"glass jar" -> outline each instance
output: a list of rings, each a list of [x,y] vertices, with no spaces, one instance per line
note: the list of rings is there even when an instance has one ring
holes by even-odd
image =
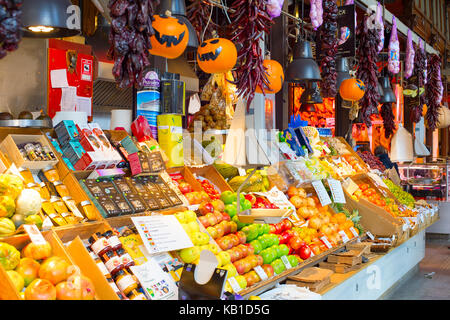
[[[57,181],[53,183],[58,194],[61,198],[68,197],[70,196],[70,194],[69,190],[65,184],[64,185],[61,181]]]
[[[95,209],[91,202],[88,200],[81,202],[80,205],[82,208],[84,214],[88,220],[96,220],[97,215],[96,214]]]
[[[88,248],[87,248],[91,257],[97,265],[100,270],[105,277],[108,281],[113,278],[112,277],[111,274],[110,274],[105,265],[98,255],[96,255],[93,251]]]
[[[34,146],[34,150],[36,154],[41,160],[45,161],[49,160],[45,154],[42,149],[42,147],[40,143],[35,143]]]
[[[101,257],[107,252],[112,250],[106,238],[102,236],[100,232],[97,232],[92,235],[88,240],[89,243],[92,250],[96,254]]]
[[[131,256],[122,248],[121,248],[116,251],[120,258],[125,268],[128,268],[135,265],[135,263]]]
[[[131,274],[129,273],[125,270],[121,270],[116,274],[115,279],[115,281],[120,290],[126,295],[127,295],[133,291],[131,290],[136,290],[138,286],[138,284]]]
[[[19,167],[18,170],[19,171],[21,175],[24,180],[25,184],[34,183],[35,183],[35,181],[30,170],[27,168]]]
[[[42,147],[43,151],[47,156],[50,160],[57,160],[56,156],[55,155],[49,146],[45,145],[43,146]]]
[[[107,280],[109,281],[108,282],[111,287],[113,290],[117,295],[120,299],[121,300],[126,300],[126,296],[124,296],[124,295],[117,286],[115,282],[114,282],[112,278]]]
[[[44,181],[39,184],[40,188],[40,192],[39,190],[42,199],[49,200],[51,198],[49,190]]]
[[[128,294],[128,298],[131,300],[148,300],[144,294],[136,289],[134,289]]]
[[[26,151],[27,156],[30,161],[38,161],[42,160],[36,153],[34,144],[30,143],[29,143],[24,146],[25,153]]]
[[[122,244],[118,237],[114,234],[112,230],[107,230],[103,235],[104,237],[108,239],[108,241],[111,246],[113,250],[117,250],[122,248]]]
[[[42,170],[46,179],[49,181],[53,183],[57,181],[60,181],[60,178],[58,173],[55,167],[51,165],[47,166]]]
[[[50,200],[57,213],[61,214],[69,211],[67,207],[61,199],[61,198],[53,196],[52,196]]]
[[[115,251],[109,251],[102,255],[103,260],[105,261],[105,265],[106,267],[113,277],[120,271],[124,268],[124,266],[120,258]]]

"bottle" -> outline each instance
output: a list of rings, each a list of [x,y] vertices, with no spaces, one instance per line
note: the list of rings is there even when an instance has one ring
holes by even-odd
[[[88,246],[87,249],[91,257],[95,262],[102,273],[108,281],[112,280],[112,276],[111,275],[107,269],[105,265],[98,255],[93,252]]]
[[[148,300],[143,293],[137,290],[138,289],[134,289],[128,294],[128,298],[131,300]]]
[[[102,236],[100,232],[97,232],[92,235],[88,240],[89,243],[91,248],[97,255],[101,257],[107,252],[112,250],[111,245],[110,247],[109,243],[106,238]]]
[[[101,255],[107,269],[111,274],[114,277],[120,271],[124,268],[124,266],[120,258],[117,254],[116,252],[111,250]]]

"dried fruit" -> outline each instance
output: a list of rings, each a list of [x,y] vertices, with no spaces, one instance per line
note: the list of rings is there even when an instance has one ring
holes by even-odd
[[[429,54],[428,73],[427,71],[428,77],[427,81],[426,88],[427,109],[426,118],[427,126],[432,132],[436,129],[438,121],[439,111],[441,107],[441,103],[443,90],[440,67],[441,69],[441,59],[438,55],[434,54]]]
[[[11,0],[7,1],[3,0],[0,3],[0,59],[4,58],[7,54],[8,50],[10,52],[16,50],[18,47],[18,45],[22,38],[21,25],[21,20],[22,12],[21,8],[22,4],[22,0]]]
[[[385,138],[388,139],[394,132],[396,128],[394,116],[392,108],[392,103],[384,103],[381,108],[380,114],[383,120],[383,124],[385,133]]]

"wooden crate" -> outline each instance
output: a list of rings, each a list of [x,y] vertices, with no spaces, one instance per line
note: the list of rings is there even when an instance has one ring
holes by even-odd
[[[52,255],[63,258],[72,265],[78,266],[81,270],[83,275],[89,277],[94,284],[96,291],[96,299],[100,300],[105,298],[105,294],[102,289],[101,285],[97,286],[98,279],[101,274],[100,270],[97,268],[98,272],[89,274],[84,272],[82,267],[76,262],[66,250],[63,244],[54,231],[46,231],[41,233],[50,244],[52,248]],[[7,275],[5,270],[0,265],[0,289],[0,299],[21,299],[19,293]],[[19,235],[6,238],[1,240],[15,247],[20,251],[30,242],[28,235]],[[110,286],[105,279],[106,285]]]
[[[360,256],[345,256],[333,255],[329,255],[327,258],[327,262],[332,263],[339,264],[343,264],[353,266],[362,263],[362,257]]]
[[[19,150],[18,145],[31,142],[35,143],[39,142],[42,146],[48,146],[55,153],[51,145],[43,134],[38,135],[16,134],[10,134],[0,143],[0,148],[2,152],[6,153],[11,161],[18,167],[22,167],[30,169],[35,171],[40,170],[50,165],[55,166],[58,162],[58,160],[42,161],[33,161],[25,160],[22,156]]]
[[[201,185],[196,179],[191,170],[187,167],[171,167],[173,168],[169,168],[166,170],[168,174],[171,174],[178,173],[183,176],[185,181],[190,184],[194,191],[198,192],[203,191],[203,189]]]
[[[196,167],[189,167],[189,169],[194,175],[195,176],[202,177],[208,180],[217,188],[219,192],[230,191],[234,192],[233,191],[233,190],[222,176],[216,169],[213,165],[208,165],[210,166]]]
[[[330,277],[318,282],[306,282],[290,280],[288,279],[286,282],[287,285],[291,284],[295,285],[299,287],[304,287],[309,289],[310,291],[315,292],[319,292],[331,282]]]
[[[320,268],[323,268],[331,270],[335,272],[336,273],[347,273],[358,269],[359,267],[360,269],[361,264],[355,265],[353,266],[345,264],[340,264],[325,262],[320,262],[319,265]]]

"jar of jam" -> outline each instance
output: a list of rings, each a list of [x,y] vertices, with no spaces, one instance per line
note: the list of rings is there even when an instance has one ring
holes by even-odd
[[[35,183],[35,181],[30,170],[27,168],[19,167],[18,170],[24,180],[25,184]]]
[[[148,300],[143,293],[135,289],[134,289],[128,294],[128,298],[131,300]]]
[[[61,181],[57,181],[53,183],[55,187],[57,192],[61,198],[68,197],[70,196],[70,194],[69,190],[65,184],[64,185]]]
[[[138,285],[137,281],[134,279],[132,275],[125,270],[120,270],[115,276],[115,281],[120,290],[126,295],[137,289]]]
[[[124,268],[124,266],[120,258],[115,251],[108,251],[102,255],[102,258],[108,271],[110,272],[113,277],[120,271]]]
[[[125,268],[128,268],[135,265],[135,263],[131,256],[122,248],[121,248],[116,251],[120,258]]]
[[[42,147],[43,151],[47,156],[50,160],[55,160],[57,159],[55,155],[49,146],[45,145],[43,146]]]
[[[25,186],[29,189],[33,189],[39,193],[40,195],[40,186],[35,183],[29,183]]]
[[[98,256],[103,257],[103,255],[107,252],[112,250],[112,249],[108,242],[106,238],[102,236],[100,232],[96,232],[98,233],[93,234],[88,240],[89,243],[91,248]]]
[[[92,204],[89,200],[88,200],[81,202],[80,205],[82,209],[84,214],[88,220],[96,220],[96,216],[97,216],[94,208]]]
[[[95,262],[102,273],[108,281],[113,278],[112,277],[111,274],[110,274],[105,265],[98,255],[95,254],[92,250],[88,249],[89,253],[91,257]]]
[[[50,160],[52,160],[47,158],[47,157],[44,153],[42,149],[42,147],[40,143],[35,143],[34,146],[34,148],[36,155],[44,161]]]
[[[57,181],[60,181],[60,178],[58,173],[55,167],[51,165],[47,166],[42,170],[46,179],[49,181],[53,183]]]
[[[107,280],[109,281],[108,282],[111,287],[113,290],[117,295],[120,299],[121,300],[125,300],[127,299],[117,286],[115,282],[114,282],[112,278]]]
[[[112,230],[108,230],[102,235],[106,238],[107,238],[109,243],[113,250],[115,250],[115,251],[122,248],[122,244],[118,237],[114,234]]]
[[[41,182],[39,186],[40,186],[40,192],[41,198],[46,200],[50,200],[50,193],[48,188],[45,183],[46,182]]]
[[[31,143],[29,143],[24,146],[25,153],[26,151],[27,156],[30,161],[40,161],[42,160],[37,154],[35,151],[35,146]]]

